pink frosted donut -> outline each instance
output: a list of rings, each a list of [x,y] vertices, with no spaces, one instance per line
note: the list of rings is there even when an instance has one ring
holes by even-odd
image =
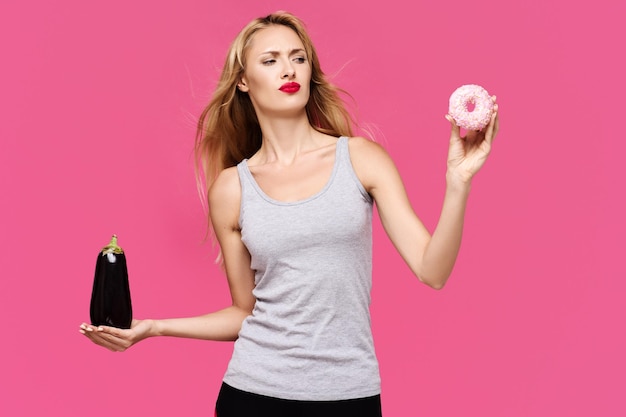
[[[464,85],[455,90],[451,96],[449,102],[449,113],[458,125],[468,130],[482,130],[489,122],[493,113],[494,105],[493,101],[486,90],[481,86],[470,84],[472,85]],[[471,111],[467,108],[471,103],[476,107]]]

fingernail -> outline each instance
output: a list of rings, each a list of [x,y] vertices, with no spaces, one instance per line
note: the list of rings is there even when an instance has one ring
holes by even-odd
[[[101,327],[99,327],[96,329],[100,332],[104,331],[105,330]]]

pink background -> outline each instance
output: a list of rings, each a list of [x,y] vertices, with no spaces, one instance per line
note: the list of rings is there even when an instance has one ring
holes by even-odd
[[[626,231],[623,171],[624,51],[626,4],[623,0],[574,1],[388,1],[380,2],[321,0],[309,2],[252,1],[100,2],[62,0],[26,2],[0,6],[1,71],[0,88],[1,291],[2,334],[0,416],[210,415],[233,344],[171,339],[149,340],[122,354],[114,354],[92,345],[77,332],[80,321],[87,320],[96,254],[114,232],[127,252],[136,317],[192,316],[220,308],[230,302],[225,280],[213,262],[217,250],[202,242],[206,221],[195,188],[191,155],[195,120],[212,92],[230,40],[252,18],[285,8],[305,19],[326,71],[355,97],[360,121],[369,125],[397,162],[417,211],[429,228],[434,227],[443,197],[448,124],[444,118],[450,93],[461,84],[478,83],[500,98],[501,130],[491,159],[475,181],[468,208],[465,239],[458,264],[446,289],[439,293],[417,283],[376,224],[373,324],[383,379],[383,407],[386,416],[624,416],[626,383],[623,236]]]

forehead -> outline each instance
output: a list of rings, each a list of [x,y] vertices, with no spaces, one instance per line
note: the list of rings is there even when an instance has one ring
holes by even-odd
[[[255,33],[251,40],[250,47],[250,53],[262,53],[267,50],[276,51],[290,51],[296,49],[304,49],[304,45],[295,31],[288,27],[281,25],[273,25],[266,28],[262,29]]]

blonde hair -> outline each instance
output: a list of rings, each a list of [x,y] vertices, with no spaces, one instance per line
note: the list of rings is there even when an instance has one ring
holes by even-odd
[[[234,166],[245,158],[249,158],[261,148],[262,134],[255,111],[248,94],[240,91],[237,87],[246,68],[246,52],[255,33],[272,25],[282,25],[290,28],[298,35],[304,46],[311,69],[310,96],[305,109],[311,126],[318,131],[335,136],[352,136],[354,123],[339,94],[345,92],[330,83],[321,69],[317,54],[303,22],[293,15],[286,12],[276,12],[265,17],[257,18],[244,27],[231,44],[218,84],[211,100],[199,118],[194,151],[199,189],[204,199],[213,183],[222,170]]]

